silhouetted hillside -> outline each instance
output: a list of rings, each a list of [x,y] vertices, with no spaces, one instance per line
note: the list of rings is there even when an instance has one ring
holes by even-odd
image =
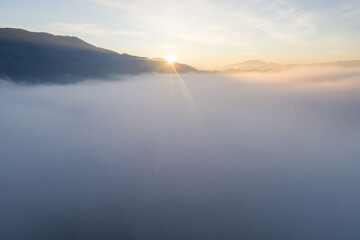
[[[178,72],[183,72],[196,71],[196,69],[187,65],[176,63],[171,65],[166,61],[162,59],[151,59],[133,56],[126,54],[121,54],[108,50],[96,47],[83,41],[77,37],[57,36],[46,33],[36,33],[20,29],[0,28],[0,77],[9,80],[16,82],[38,83],[65,83],[77,81],[89,78],[99,78],[110,77],[117,74],[136,74],[154,72],[169,73],[174,71],[174,66]]]

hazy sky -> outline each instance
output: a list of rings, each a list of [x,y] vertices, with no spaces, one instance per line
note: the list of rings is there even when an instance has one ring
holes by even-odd
[[[173,55],[179,61],[203,68],[217,67],[249,59],[259,59],[284,63],[302,63],[360,59],[360,0],[278,0],[272,1],[246,0],[242,1],[228,0],[199,0],[195,1],[149,0],[67,0],[57,1],[35,0],[29,1],[13,0],[0,2],[0,26],[18,27],[39,31],[45,31],[65,35],[75,35],[95,45],[135,55],[150,57],[164,57],[168,54]]]

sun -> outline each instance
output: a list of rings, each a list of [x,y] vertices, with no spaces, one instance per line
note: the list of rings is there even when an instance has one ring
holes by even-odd
[[[171,56],[167,56],[166,59],[169,64],[173,64],[175,62],[175,58]]]

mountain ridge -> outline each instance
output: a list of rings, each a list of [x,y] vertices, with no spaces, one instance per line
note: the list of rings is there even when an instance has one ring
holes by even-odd
[[[181,73],[190,72],[197,72],[198,70],[188,65],[177,63],[169,64],[165,59],[153,59],[125,54],[121,54],[110,50],[97,47],[86,42],[77,37],[53,35],[53,34],[41,32],[31,32],[23,29],[7,28],[0,28],[0,77],[7,80],[20,83],[68,83],[80,81],[91,78],[107,78],[117,75],[128,75],[157,72],[160,73],[173,73],[175,68],[177,72]]]
[[[349,67],[360,67],[360,60],[337,61],[333,62],[321,63],[299,64],[282,64],[271,62],[268,63],[260,60],[249,60],[242,62],[228,65],[223,67],[221,72],[226,73],[249,72],[265,72],[278,71],[287,70],[300,67],[324,67],[328,66]]]

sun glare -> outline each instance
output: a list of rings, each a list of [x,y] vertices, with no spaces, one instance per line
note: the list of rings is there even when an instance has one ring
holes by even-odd
[[[170,64],[174,63],[175,59],[173,58],[175,57],[169,56],[168,55],[166,59],[169,64]]]

